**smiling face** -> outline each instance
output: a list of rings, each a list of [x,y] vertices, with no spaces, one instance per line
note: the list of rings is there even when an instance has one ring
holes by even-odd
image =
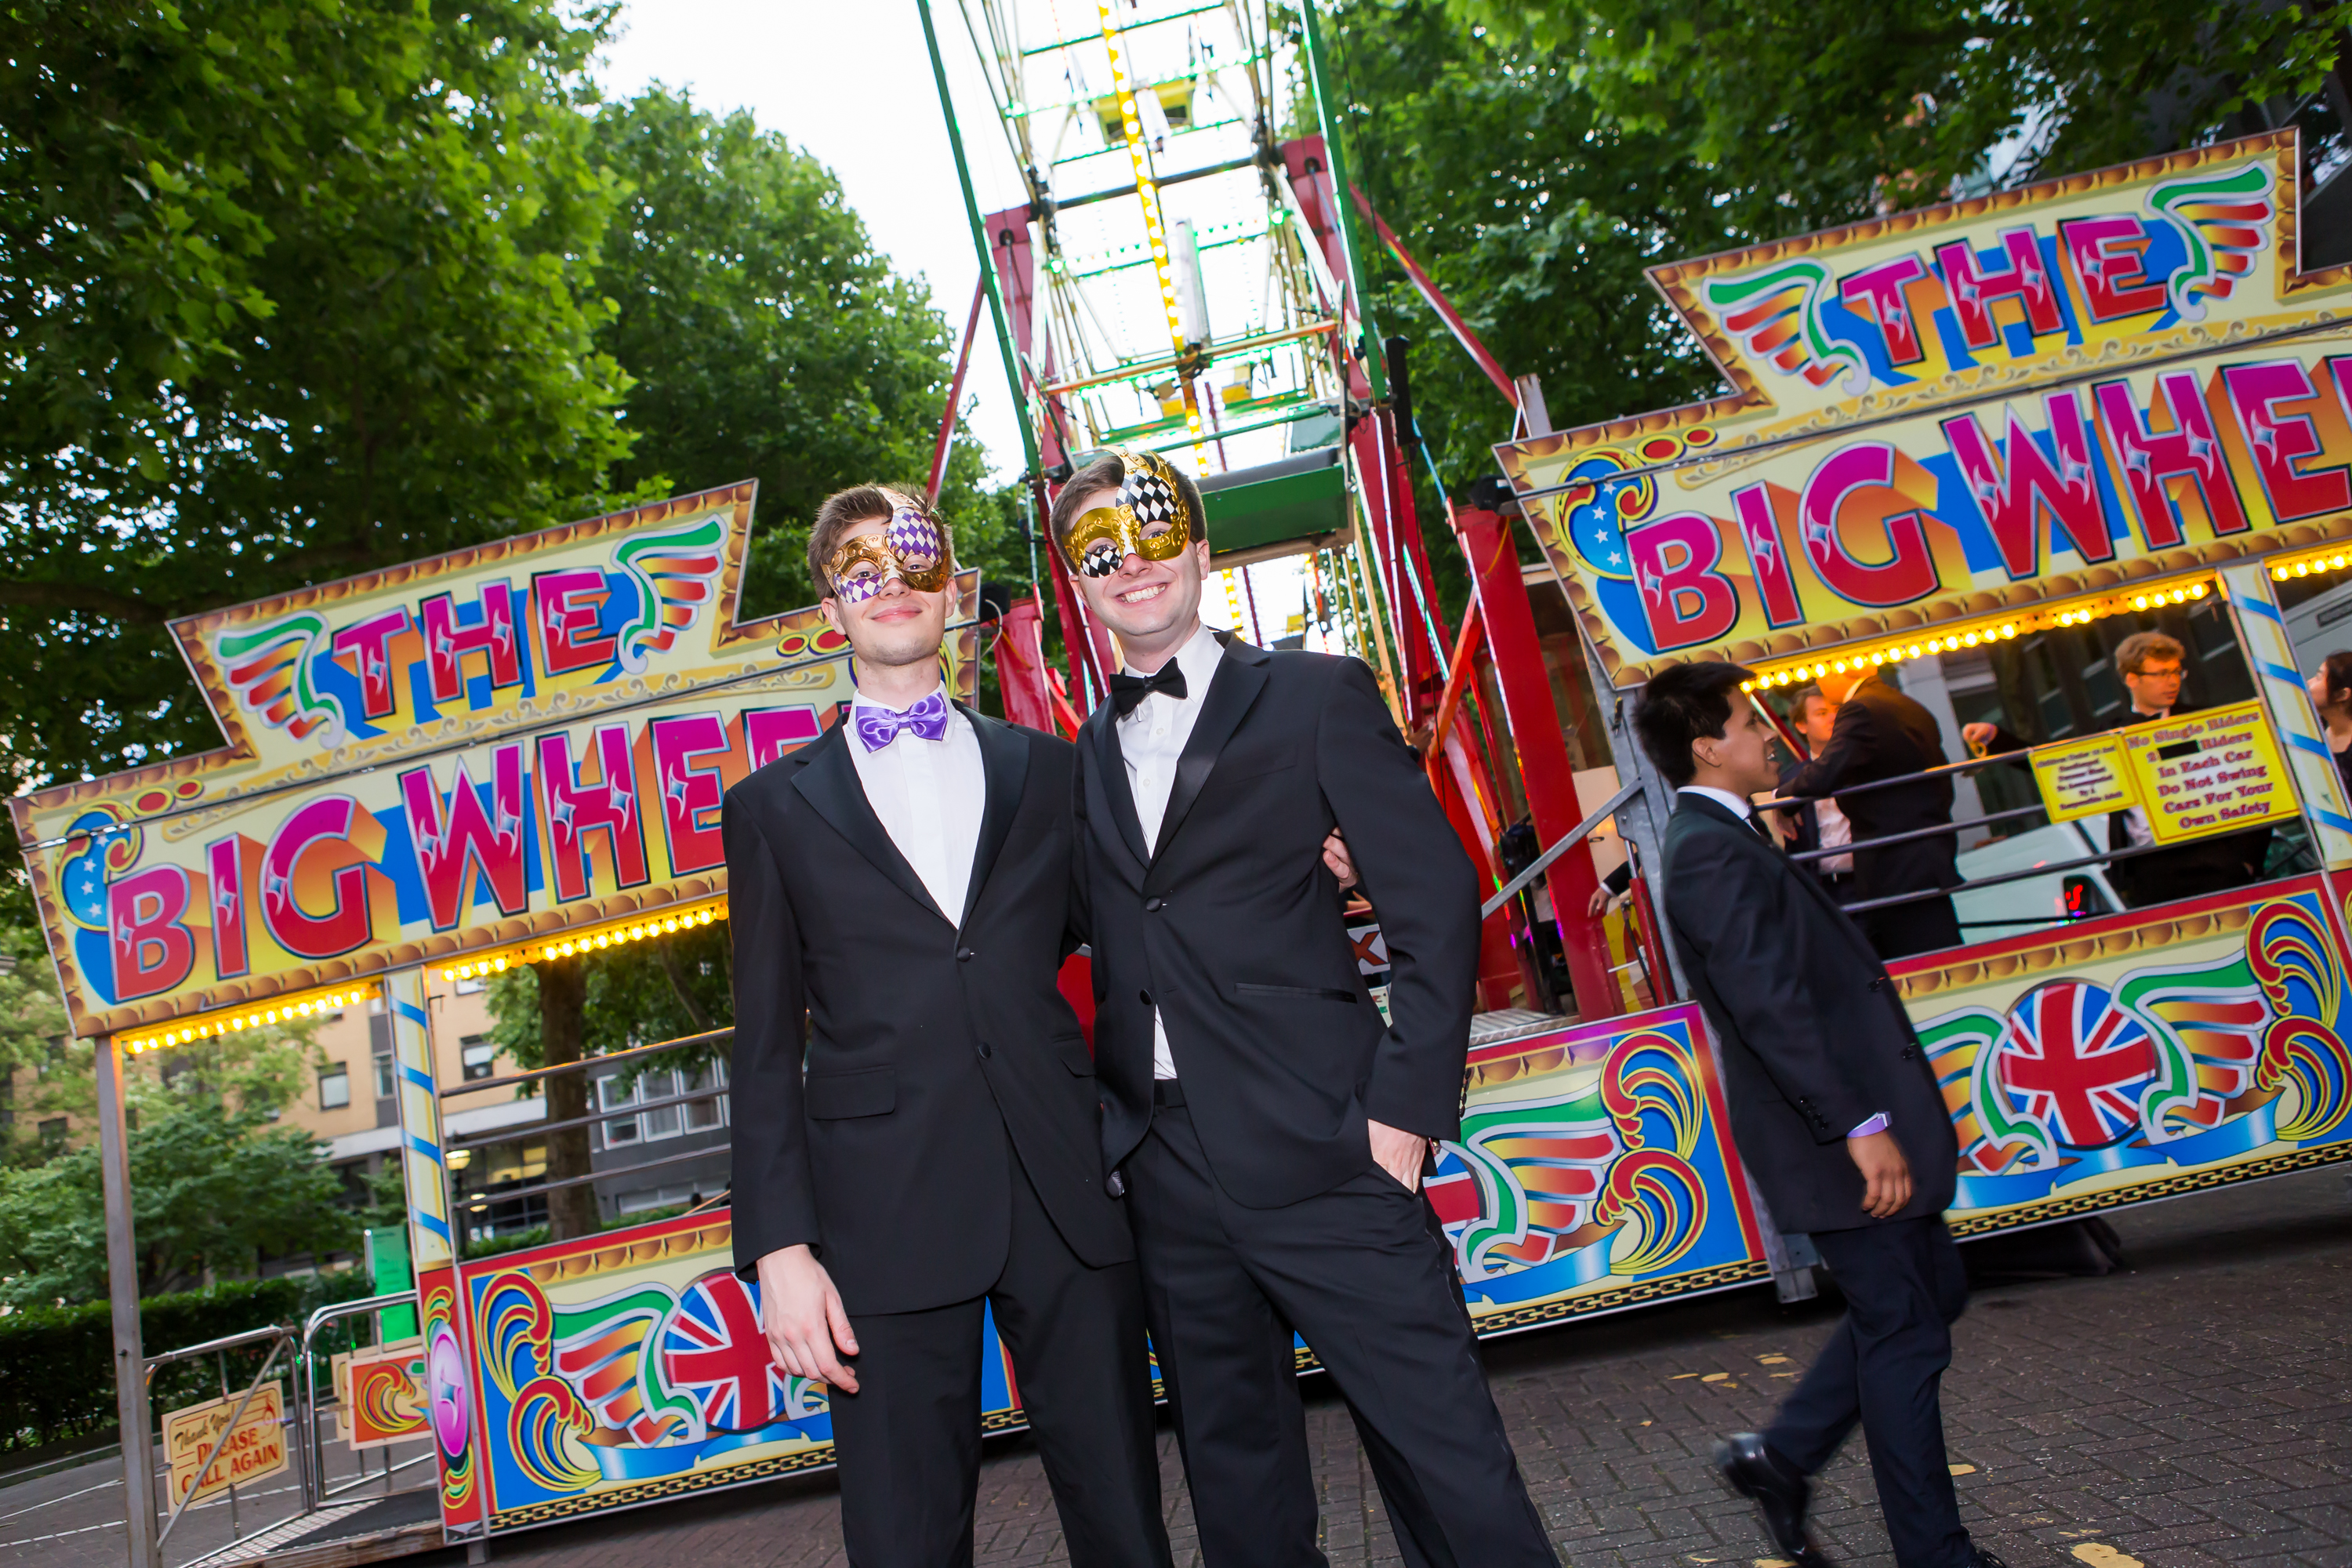
[[[821,609],[828,622],[848,640],[860,664],[874,668],[900,668],[937,659],[955,590],[943,571],[940,589],[929,593],[914,588],[901,572],[882,573],[875,558],[888,559],[885,548],[893,519],[878,515],[851,526],[840,535],[836,559],[844,558],[847,572],[844,584],[822,601]]]
[[[1780,775],[1773,751],[1776,733],[1744,695],[1736,692],[1722,737],[1701,736],[1691,743],[1696,772],[1693,782],[1745,797],[1775,790]]]
[[[1083,570],[1073,576],[1091,610],[1132,653],[1148,654],[1182,643],[1197,624],[1202,586],[1208,568],[1209,546],[1205,540],[1193,540],[1168,559],[1155,560],[1131,549],[1103,572]],[[1107,490],[1083,503],[1087,506],[1108,505],[1116,492]]]

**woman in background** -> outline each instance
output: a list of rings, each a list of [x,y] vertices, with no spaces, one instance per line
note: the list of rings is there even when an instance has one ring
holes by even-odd
[[[2310,677],[2308,685],[2325,730],[2326,742],[2345,785],[2347,800],[2352,800],[2352,650],[2339,650],[2326,655],[2318,672]]]

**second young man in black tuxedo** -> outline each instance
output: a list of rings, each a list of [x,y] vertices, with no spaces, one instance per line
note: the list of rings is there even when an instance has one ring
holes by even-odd
[[[1763,1434],[1741,1434],[1717,1447],[1717,1462],[1734,1487],[1759,1502],[1780,1551],[1804,1568],[1827,1562],[1803,1525],[1810,1480],[1860,1424],[1898,1568],[2000,1568],[1961,1527],[1940,1425],[1939,1384],[1950,1357],[1949,1325],[1966,1304],[1966,1274],[1941,1215],[1956,1191],[1957,1140],[1936,1079],[1883,961],[1813,877],[1802,873],[1777,849],[1748,804],[1778,783],[1771,729],[1739,689],[1750,672],[1735,665],[1701,663],[1670,667],[1649,680],[1633,722],[1646,753],[1680,793],[1664,840],[1664,913],[1682,966],[1717,1037],[1736,1146],[1781,1229],[1811,1236],[1846,1298],[1849,1313]]]
[[[1485,1380],[1446,1241],[1419,1186],[1433,1140],[1457,1134],[1478,946],[1478,899],[1473,868],[1360,661],[1258,648],[1204,630],[1197,615],[1209,553],[1199,492],[1163,459],[1133,451],[1102,458],[1073,479],[1053,509],[1054,538],[1094,613],[1118,637],[1126,664],[1080,737],[1078,813],[1091,923],[1106,1161],[1123,1183],[1136,1227],[1153,1341],[1171,1394],[1207,1568],[1319,1565],[1318,1502],[1295,1378],[1293,1329],[1309,1343],[1349,1404],[1408,1563],[1449,1568],[1538,1568],[1556,1563]],[[1331,879],[1313,851],[1337,824],[1381,919],[1393,969],[1385,1025],[1361,979]]]
[[[829,1384],[845,1547],[856,1568],[932,1568],[971,1563],[981,1431],[982,1308],[992,1307],[1076,1564],[1163,1568],[1171,1561],[1163,1528],[1141,1297],[1126,1207],[1105,1189],[1093,1059],[1055,978],[1071,945],[1073,747],[992,720],[947,700],[937,655],[954,592],[947,531],[916,501],[873,486],[828,499],[813,527],[809,558],[827,618],[853,646],[859,689],[846,721],[735,785],[722,809],[734,946],[733,1236],[739,1267],[757,1272],[769,1343],[785,1372]]]

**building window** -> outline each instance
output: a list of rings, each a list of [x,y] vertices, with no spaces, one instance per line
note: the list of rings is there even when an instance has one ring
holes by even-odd
[[[351,1086],[348,1067],[337,1062],[322,1068],[319,1070],[319,1089],[320,1105],[322,1110],[341,1109],[349,1106],[351,1099]]]
[[[483,1036],[471,1036],[461,1038],[462,1077],[467,1081],[488,1078],[493,1074],[496,1046]]]
[[[394,1068],[394,1059],[388,1053],[373,1057],[375,1089],[375,1098],[379,1100],[392,1099],[394,1095],[396,1083]]]
[[[606,1149],[677,1136],[683,1132],[718,1128],[726,1124],[724,1069],[714,1063],[684,1079],[677,1071],[649,1070],[633,1079],[617,1074],[597,1080],[601,1110],[615,1110],[672,1098],[683,1092],[716,1088],[720,1093],[712,1100],[663,1105],[603,1122]]]
[[[42,1120],[37,1128],[40,1145],[45,1154],[54,1155],[62,1152],[67,1145],[69,1120],[64,1116]]]
[[[477,978],[459,980],[455,985],[455,994],[462,995],[478,994],[486,990],[486,981]]]

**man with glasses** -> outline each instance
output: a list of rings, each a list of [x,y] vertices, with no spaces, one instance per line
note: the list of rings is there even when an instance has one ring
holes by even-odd
[[[2111,863],[2106,879],[2130,909],[2243,887],[2261,879],[2272,831],[2266,826],[2194,841]],[[2128,636],[2116,649],[2115,663],[2129,699],[2129,708],[2114,728],[2124,728],[2196,711],[2196,705],[2180,700],[2185,673],[2185,647],[2177,638],[2151,629]],[[2109,850],[2143,849],[2155,842],[2144,807],[2136,806],[2108,815]],[[1990,755],[2023,750],[2029,742],[1995,724],[1979,721],[1962,727],[1963,741]]]

